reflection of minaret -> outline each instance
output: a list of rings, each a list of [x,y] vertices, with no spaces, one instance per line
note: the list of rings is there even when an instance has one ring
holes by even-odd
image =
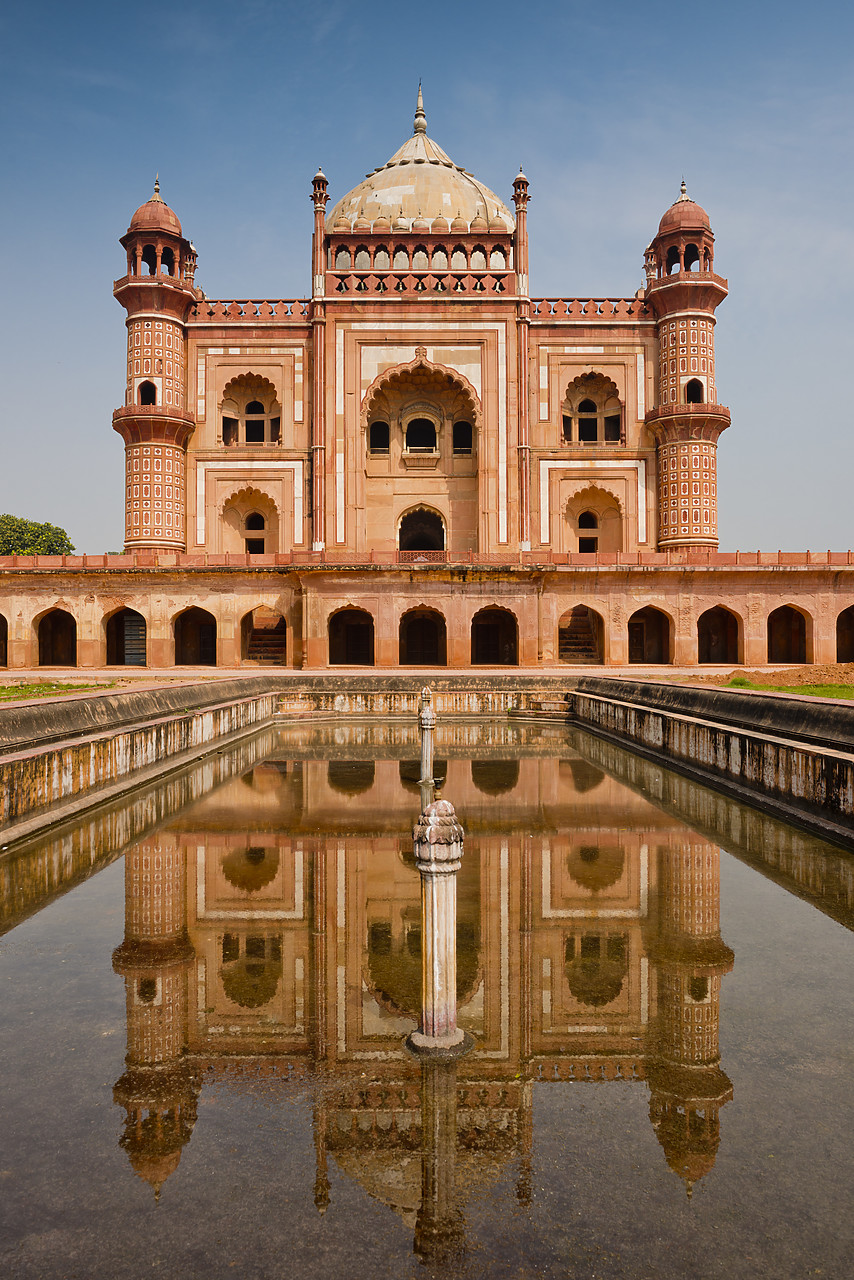
[[[649,1066],[650,1116],[670,1167],[684,1179],[689,1197],[694,1184],[713,1167],[720,1139],[719,1109],[732,1098],[732,1084],[719,1065],[719,1008],[721,977],[733,968],[734,955],[720,937],[720,853],[717,847],[700,841],[660,851],[659,938],[650,950],[658,968],[658,1032],[654,1055]]]
[[[121,1142],[137,1175],[152,1185],[158,1198],[165,1179],[176,1169],[195,1122],[198,1086],[183,1056],[187,1027],[188,972],[193,955],[186,928],[186,862],[172,832],[161,832],[151,840],[134,846],[126,854],[126,920],[124,941],[113,953],[114,970],[125,978],[127,1010],[127,1042],[126,1071],[114,1087],[114,1101],[127,1111]]]

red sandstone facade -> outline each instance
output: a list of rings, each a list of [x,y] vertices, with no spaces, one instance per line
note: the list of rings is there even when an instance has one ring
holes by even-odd
[[[294,665],[452,666],[557,663],[832,661],[854,657],[854,586],[849,557],[718,557],[716,445],[731,416],[716,398],[714,316],[728,283],[714,271],[714,240],[707,213],[681,190],[645,253],[646,287],[627,299],[532,298],[528,281],[527,180],[521,170],[513,184],[512,211],[428,137],[420,92],[413,134],[397,153],[330,209],[327,178],[314,176],[311,297],[300,300],[211,300],[195,285],[196,251],[158,191],[137,210],[122,241],[128,263],[113,292],[127,312],[128,354],[124,403],[112,417],[127,451],[125,556],[7,561],[0,585],[0,655],[12,666],[272,662]]]

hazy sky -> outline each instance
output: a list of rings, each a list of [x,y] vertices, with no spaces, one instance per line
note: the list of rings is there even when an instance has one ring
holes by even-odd
[[[81,551],[120,549],[123,539],[123,444],[111,428],[111,413],[124,400],[125,314],[111,296],[112,281],[125,271],[119,238],[160,172],[162,192],[200,253],[196,281],[210,297],[294,297],[309,293],[312,175],[322,163],[334,202],[410,135],[417,81],[422,77],[430,136],[507,201],[520,161],[530,181],[531,288],[534,295],[627,296],[642,283],[643,251],[685,176],[690,194],[709,211],[716,236],[716,269],[729,280],[730,296],[717,311],[718,392],[733,418],[719,448],[721,548],[843,549],[854,545],[854,424],[846,384],[854,366],[854,124],[854,5],[725,0],[706,6],[617,0],[507,3],[313,4],[252,0],[76,4],[7,0],[0,20],[3,202],[1,510],[61,524]]]

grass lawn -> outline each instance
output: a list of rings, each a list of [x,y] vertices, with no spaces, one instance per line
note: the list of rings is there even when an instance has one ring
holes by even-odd
[[[114,687],[115,681],[105,683],[94,683],[88,684],[53,682],[24,683],[0,685],[0,702],[7,702],[80,693],[94,689],[104,689]]]
[[[838,684],[792,685],[787,686],[755,683],[748,680],[744,677],[736,677],[722,687],[762,691],[770,691],[802,696],[807,696],[854,700],[854,685]]]

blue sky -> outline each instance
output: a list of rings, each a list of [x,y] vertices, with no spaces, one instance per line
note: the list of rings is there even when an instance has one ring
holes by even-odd
[[[334,201],[408,137],[419,76],[423,81],[429,133],[507,201],[520,162],[530,181],[531,288],[536,295],[628,295],[642,283],[643,250],[685,175],[690,194],[708,209],[716,236],[716,269],[729,279],[730,295],[717,314],[718,390],[734,417],[719,450],[721,548],[843,549],[854,545],[854,416],[845,387],[854,361],[854,74],[854,5],[756,2],[677,7],[666,3],[453,3],[314,6],[269,0],[64,4],[7,0],[0,19],[3,203],[2,348],[4,360],[0,510],[63,524],[80,551],[97,552],[122,546],[123,445],[111,428],[111,412],[123,401],[125,314],[111,296],[112,281],[124,271],[119,238],[159,172],[163,193],[200,252],[197,281],[209,296],[299,297],[308,293],[312,174],[322,163]]]

